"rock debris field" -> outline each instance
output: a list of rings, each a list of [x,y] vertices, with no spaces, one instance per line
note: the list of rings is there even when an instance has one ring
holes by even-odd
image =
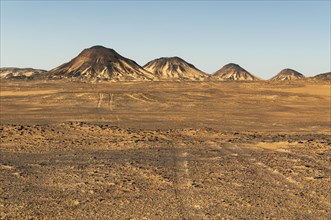
[[[1,81],[0,168],[0,219],[329,219],[331,212],[331,182],[330,85],[327,81],[315,82],[167,82],[110,82],[88,83],[59,80],[49,81]]]

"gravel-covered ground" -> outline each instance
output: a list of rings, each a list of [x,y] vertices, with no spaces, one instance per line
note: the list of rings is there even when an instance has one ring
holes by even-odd
[[[0,219],[331,219],[331,149],[329,93],[330,85],[326,83],[291,84],[249,83],[164,83],[154,84],[148,83],[124,84],[108,83],[93,84],[66,82],[35,82],[1,81],[0,168]]]

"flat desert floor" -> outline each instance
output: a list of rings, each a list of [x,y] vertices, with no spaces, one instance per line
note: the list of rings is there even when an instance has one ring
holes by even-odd
[[[331,213],[331,120],[331,84],[325,81],[259,82],[108,82],[91,83],[61,81],[1,81],[0,168],[0,219],[330,219]]]

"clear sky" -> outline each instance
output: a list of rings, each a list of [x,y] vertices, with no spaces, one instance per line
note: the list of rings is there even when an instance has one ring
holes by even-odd
[[[101,45],[114,49],[121,55],[134,60],[141,65],[153,59],[166,56],[178,56],[193,64],[198,68],[208,73],[213,73],[224,65],[231,62],[236,63],[255,75],[267,79],[278,73],[281,69],[292,68],[308,76],[330,71],[331,67],[330,58],[330,1],[224,1],[60,1],[1,1],[1,67],[29,67],[45,69],[52,69],[71,59],[85,48],[95,45]]]

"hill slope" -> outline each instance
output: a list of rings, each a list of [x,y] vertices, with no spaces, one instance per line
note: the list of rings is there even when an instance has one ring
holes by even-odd
[[[302,74],[292,69],[283,69],[283,70],[279,72],[276,76],[272,77],[270,80],[274,81],[278,80],[282,81],[283,80],[291,80],[302,79],[306,77]]]
[[[161,80],[201,80],[206,79],[208,75],[198,69],[193,65],[178,57],[163,57],[151,61],[147,63],[147,64],[143,66],[147,71],[154,73],[154,74],[159,76]]]
[[[29,68],[9,68],[3,67],[5,68],[0,68],[0,79],[31,79],[31,78],[45,74],[47,71],[45,70]]]
[[[256,80],[260,80],[259,78],[253,75],[238,65],[233,63],[231,63],[224,66],[219,70],[215,72],[215,73],[211,75],[211,79],[222,80],[250,80],[248,81]]]
[[[325,80],[331,80],[331,72],[329,72],[325,73],[319,74],[313,77],[314,79]]]
[[[94,80],[134,81],[151,80],[157,79],[157,77],[151,73],[147,71],[140,66],[134,61],[124,57],[118,54],[115,50],[103,47],[104,46],[95,46],[84,50],[76,57],[70,61],[54,69],[49,72],[49,78],[72,78]]]

